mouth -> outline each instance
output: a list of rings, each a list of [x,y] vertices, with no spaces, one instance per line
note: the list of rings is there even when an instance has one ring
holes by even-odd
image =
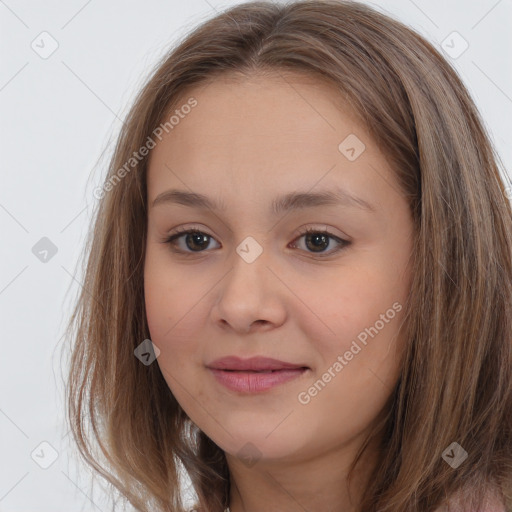
[[[232,371],[257,372],[261,373],[288,370],[309,369],[307,365],[300,363],[293,363],[271,358],[261,356],[257,356],[246,359],[244,359],[234,356],[228,356],[223,358],[218,359],[207,365],[208,368],[217,370]]]
[[[244,373],[270,373],[281,372],[285,371],[307,369],[307,367],[303,367],[299,368],[300,367],[296,368],[288,369],[266,370],[244,370],[222,369],[218,369],[218,370],[227,372]]]
[[[258,357],[243,360],[233,356],[217,360],[206,367],[213,375],[217,381],[229,390],[241,393],[254,393],[263,392],[284,384],[300,377],[311,370],[306,365],[290,363],[268,358]]]

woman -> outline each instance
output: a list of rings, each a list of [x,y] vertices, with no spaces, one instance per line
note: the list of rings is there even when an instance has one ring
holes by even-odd
[[[239,5],[200,25],[161,62],[140,93],[123,127],[103,190],[91,238],[83,292],[71,321],[77,326],[69,382],[69,419],[82,456],[139,511],[183,511],[183,468],[192,481],[198,511],[322,510],[410,512],[440,510],[503,511],[512,508],[512,260],[512,213],[493,150],[471,97],[452,68],[428,42],[404,25],[360,3],[322,0],[276,5],[259,1]],[[86,425],[97,428],[89,436]]]

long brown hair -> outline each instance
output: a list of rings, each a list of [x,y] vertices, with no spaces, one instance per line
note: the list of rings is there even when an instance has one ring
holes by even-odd
[[[391,163],[404,196],[409,202],[415,226],[413,279],[405,314],[406,345],[401,374],[382,418],[359,453],[378,434],[383,434],[379,458],[359,508],[366,512],[432,511],[457,493],[472,510],[480,510],[490,484],[512,510],[512,210],[504,189],[499,160],[473,102],[458,75],[433,46],[409,28],[361,3],[329,0],[313,0],[279,5],[264,1],[240,4],[201,24],[158,63],[124,122],[111,163],[84,253],[86,259],[83,286],[67,328],[72,345],[67,392],[68,418],[79,453],[139,511],[182,511],[180,468],[185,468],[191,478],[201,511],[220,512],[228,505],[230,482],[224,453],[190,421],[170,391],[156,363],[145,367],[134,355],[135,347],[150,337],[145,314],[143,280],[147,214],[146,179],[148,155],[126,165],[192,89],[216,79],[219,75],[248,76],[252,73],[306,73],[337,86],[341,100],[349,104]],[[455,470],[442,455],[456,441],[467,453],[467,459]]]

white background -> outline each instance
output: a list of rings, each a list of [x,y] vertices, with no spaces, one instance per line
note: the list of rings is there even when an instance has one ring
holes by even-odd
[[[0,222],[2,233],[0,283],[0,305],[2,330],[0,368],[0,512],[108,511],[107,502],[101,489],[91,494],[89,474],[75,462],[68,444],[67,428],[64,422],[63,369],[60,359],[63,329],[70,310],[70,302],[81,285],[76,267],[95,202],[92,190],[103,182],[107,161],[98,159],[115,136],[138,88],[154,63],[180,37],[206,18],[239,1],[191,0],[179,1],[88,0],[32,2],[0,0],[1,65],[0,70],[1,167]],[[512,0],[447,1],[399,0],[372,3],[405,22],[438,45],[455,30],[469,43],[469,47],[458,59],[451,59],[475,99],[509,175],[512,161],[512,72],[510,62],[512,51]],[[48,469],[41,469],[30,456],[43,440],[53,445],[59,456]],[[30,47],[45,30],[59,43],[56,51],[44,60]],[[31,248],[43,237],[48,237],[59,250],[46,264],[34,256]]]

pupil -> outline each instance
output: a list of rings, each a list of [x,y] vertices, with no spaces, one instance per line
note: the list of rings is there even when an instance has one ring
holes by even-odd
[[[189,245],[188,241],[193,240],[194,245],[196,242],[199,246],[199,249],[203,249],[207,247],[208,245],[208,235],[195,233],[187,235],[186,240],[187,246],[188,248],[193,250],[194,248]]]
[[[326,235],[320,233],[316,234],[311,234],[306,236],[306,243],[308,243],[308,241],[314,240],[313,250],[314,249],[315,250],[320,248],[321,249],[325,249],[325,247],[318,247],[320,246],[316,243],[323,244],[321,243],[329,245],[328,244],[328,240]],[[316,251],[319,252],[321,251]]]
[[[322,243],[326,246],[328,245],[328,238],[325,234],[319,233],[306,235],[306,244],[308,248],[312,247],[313,251],[320,252],[327,247],[322,247]],[[194,249],[191,245],[197,244],[200,250],[206,248],[208,244],[209,235],[197,233],[187,234],[186,241],[187,247],[192,250]],[[313,241],[313,245],[310,247],[309,242]],[[192,240],[192,244],[188,243]]]

